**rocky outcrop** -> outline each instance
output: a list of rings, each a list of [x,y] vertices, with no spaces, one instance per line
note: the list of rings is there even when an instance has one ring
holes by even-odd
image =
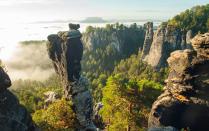
[[[209,33],[207,33],[203,35],[198,35],[191,40],[193,48],[195,49],[193,50],[196,50],[198,54],[198,56],[203,56],[207,58],[209,58]]]
[[[119,39],[116,32],[108,32],[106,35],[103,31],[97,30],[95,31],[93,31],[85,35],[85,33],[82,39],[85,44],[85,45],[89,50],[93,50],[102,45],[103,46],[111,45],[115,49],[116,49],[119,53],[122,47],[121,46],[123,41],[120,40],[122,39]]]
[[[117,24],[109,25],[109,24],[104,28],[88,27],[86,32],[84,33],[83,34],[82,40],[84,44],[85,45],[83,46],[89,50],[93,50],[94,51],[99,48],[105,49],[106,47],[114,49],[118,55],[128,57],[134,53],[138,53],[139,48],[142,49],[144,40],[145,32],[144,28],[142,27],[140,27],[135,24],[130,25],[129,27],[122,24]]]
[[[188,44],[190,44],[193,37],[193,35],[192,30],[189,30],[186,34],[186,44],[190,45]]]
[[[192,131],[209,130],[209,123],[208,125],[209,117],[209,94],[208,96],[209,88],[209,33],[202,35],[198,35],[193,38],[191,42],[195,50],[179,50],[172,53],[168,60],[167,60],[170,68],[170,72],[167,80],[166,81],[165,91],[158,98],[154,103],[149,117],[149,128],[161,127],[166,126],[172,126],[178,129],[188,128]]]
[[[96,103],[94,107],[94,111],[93,120],[95,124],[95,125],[101,129],[105,129],[105,125],[103,121],[102,117],[99,112],[100,112],[104,105],[100,102],[98,103]]]
[[[146,55],[147,56],[149,53],[150,49],[153,39],[154,32],[153,29],[153,22],[149,22],[144,25],[144,26],[146,30],[145,38],[142,52],[142,59],[144,59]]]
[[[68,32],[59,32],[58,34],[50,35],[48,37],[49,42],[48,44],[48,48],[49,56],[53,63],[56,71],[60,77],[62,81],[65,94],[66,98],[70,99],[72,101],[73,105],[73,109],[79,122],[80,126],[80,130],[95,130],[95,127],[92,121],[93,111],[92,97],[88,89],[88,80],[81,76],[80,77],[81,66],[80,62],[82,58],[83,50],[83,48],[82,43],[80,39],[82,34],[78,35],[80,31],[73,29],[72,29]],[[76,34],[76,37],[73,36]]]
[[[60,99],[60,96],[55,92],[53,91],[49,91],[44,93],[45,98],[44,103],[45,101],[45,108],[50,104]]]
[[[6,89],[9,88],[11,86],[11,82],[9,77],[2,67],[0,67],[0,130],[3,131],[35,131],[35,126],[32,121],[32,119],[30,115],[27,111],[19,102],[15,95],[13,94],[8,90]]]
[[[149,53],[145,52],[147,55],[143,55],[144,61],[145,61],[152,66],[157,69],[168,66],[166,61],[170,54],[172,52],[176,50],[189,49],[191,48],[190,43],[186,43],[190,41],[191,37],[191,31],[190,31],[187,33],[185,33],[179,29],[173,26],[165,24],[161,24],[163,25],[160,25],[156,32],[154,34],[152,43],[150,48]],[[145,48],[147,42],[145,40]],[[146,48],[142,50],[147,50]],[[148,30],[147,32],[149,32]],[[144,52],[142,53],[144,54]],[[149,42],[150,44],[150,41]]]

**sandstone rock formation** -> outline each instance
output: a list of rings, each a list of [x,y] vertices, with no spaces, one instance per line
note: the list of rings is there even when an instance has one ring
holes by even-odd
[[[105,32],[99,31],[95,31],[88,34],[89,35],[84,35],[82,39],[84,42],[86,47],[90,50],[96,49],[99,45],[102,45],[107,46],[107,44],[109,44],[117,50],[118,52],[121,51],[121,46],[123,41],[120,39],[118,37],[116,32],[111,33],[107,34],[103,33]]]
[[[2,67],[0,67],[0,130],[3,131],[35,131],[35,126],[32,121],[32,119],[30,115],[27,111],[19,102],[15,95],[13,94],[8,90],[6,89],[9,88],[11,86],[11,82],[9,77]]]
[[[170,54],[172,52],[176,50],[186,49],[190,49],[191,48],[190,43],[186,43],[189,42],[192,36],[192,34],[190,30],[188,33],[185,33],[179,29],[178,29],[173,26],[165,24],[163,24],[159,26],[157,30],[154,34],[152,43],[150,49],[148,48],[151,40],[150,38],[147,47],[147,40],[145,39],[145,43],[143,51],[149,49],[149,53],[142,51],[144,52],[142,53],[147,55],[143,55],[144,62],[145,61],[152,66],[157,69],[161,69],[159,68],[168,66],[166,61]],[[151,34],[153,33],[147,33],[145,38],[147,38],[151,37]],[[150,29],[149,27],[147,32],[151,32],[151,27]]]
[[[44,103],[45,101],[45,108],[50,104],[58,100],[59,98],[60,100],[60,96],[55,92],[53,91],[49,91],[44,93],[45,99]]]
[[[189,30],[186,34],[186,44],[190,44],[191,42],[191,40],[193,36],[192,30]]]
[[[196,50],[198,54],[197,55],[199,56],[203,56],[207,58],[209,57],[209,33],[207,33],[203,35],[198,35],[192,39],[192,45],[194,49],[195,50]]]
[[[48,50],[50,59],[52,60],[56,71],[60,77],[62,81],[65,93],[66,98],[72,100],[73,104],[73,108],[80,125],[80,130],[95,130],[94,123],[93,125],[92,119],[93,111],[92,98],[90,93],[88,89],[88,82],[84,77],[80,76],[81,66],[80,62],[82,57],[83,51],[82,43],[81,42],[80,37],[81,39],[81,34],[79,35],[80,31],[73,29],[72,29],[68,32],[60,32],[57,34],[47,36],[49,41],[48,46]],[[73,37],[73,38],[68,35],[75,35],[79,37]]]
[[[154,32],[153,29],[153,22],[149,22],[144,25],[144,26],[146,30],[146,33],[143,47],[142,54],[142,59],[144,59],[146,55],[147,56],[149,53],[150,49],[153,39]]]
[[[113,25],[108,25],[104,28],[97,28],[91,27],[86,29],[88,30],[83,34],[82,40],[86,49],[90,50],[94,50],[93,51],[99,48],[110,47],[116,51],[119,55],[124,56],[129,56],[134,53],[138,53],[138,49],[143,47],[144,38],[145,34],[143,27],[140,27],[135,24],[133,24],[128,27],[122,24],[115,24]]]
[[[95,125],[101,129],[105,129],[105,125],[103,121],[102,117],[99,112],[100,112],[100,111],[103,107],[104,105],[100,102],[98,103],[96,103],[94,107],[93,122],[94,120]]]
[[[166,79],[166,84],[164,92],[162,93],[154,103],[149,117],[149,128],[167,126],[172,126],[178,129],[184,128],[188,128],[192,131],[203,131],[209,130],[209,123],[208,125],[209,117],[209,94],[208,96],[209,88],[209,33],[202,35],[198,35],[194,37],[191,41],[195,51],[191,50],[180,50],[173,52],[167,61],[170,67],[170,71],[167,81]]]

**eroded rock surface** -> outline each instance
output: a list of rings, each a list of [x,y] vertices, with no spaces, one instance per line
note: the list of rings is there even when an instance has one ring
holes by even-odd
[[[80,62],[82,58],[83,52],[83,46],[81,40],[81,36],[80,32],[76,29],[70,29],[70,31],[64,32],[60,32],[57,34],[49,35],[48,38],[49,41],[48,46],[49,57],[53,62],[55,70],[59,75],[62,81],[65,94],[66,98],[71,99],[73,103],[73,108],[77,118],[80,124],[80,130],[95,130],[94,123],[93,125],[92,118],[93,112],[92,97],[88,89],[88,80],[80,75],[81,70],[81,66]]]
[[[45,102],[44,100],[45,104],[45,108],[52,103],[53,103],[59,99],[60,99],[60,97],[56,92],[52,91],[47,91],[49,92],[45,92],[44,94],[45,98]]]
[[[143,47],[142,54],[142,59],[144,59],[146,55],[147,56],[149,53],[150,49],[153,39],[154,32],[153,29],[153,22],[149,22],[144,25],[144,26],[146,30],[146,33]]]
[[[192,38],[192,45],[195,51],[196,50],[198,54],[198,56],[204,56],[208,58],[209,56],[209,33],[208,33],[201,35],[201,34],[196,36],[196,38],[195,36],[193,40]]]
[[[13,94],[8,90],[6,89],[9,88],[11,85],[11,81],[9,77],[2,67],[0,67],[0,130],[3,131],[35,131],[35,126],[32,121],[32,119],[30,115],[27,111],[26,108],[21,105],[15,95]]]
[[[129,27],[122,24],[116,24],[112,25],[106,24],[108,25],[104,28],[93,28],[95,27],[87,28],[87,29],[85,33],[83,33],[82,42],[83,40],[84,45],[87,50],[96,51],[97,49],[102,47],[104,49],[108,47],[109,48],[113,49],[119,56],[128,57],[132,54],[134,53],[138,53],[139,48],[140,50],[142,49],[145,35],[145,31],[143,27],[138,26],[137,24],[133,24],[129,26]]]
[[[209,88],[209,57],[208,53],[209,47],[209,36],[207,32],[206,34],[202,35],[197,35],[192,40],[192,44],[195,50],[196,51],[190,50],[179,50],[172,53],[168,60],[167,60],[170,68],[170,72],[167,80],[166,81],[165,91],[158,98],[153,104],[149,119],[149,128],[166,126],[170,126],[174,127],[178,129],[185,128],[189,127],[191,131],[209,130],[209,123],[208,125],[209,117],[209,94],[208,96]]]
[[[188,49],[192,49],[191,48],[190,40],[192,36],[192,32],[190,31],[187,32],[189,33],[186,33],[177,28],[176,28],[173,26],[165,24],[163,24],[159,26],[157,30],[154,34],[153,38],[149,38],[152,36],[151,28],[148,28],[145,41],[143,50],[145,50],[149,49],[149,52],[146,51],[142,53],[144,61],[145,61],[152,66],[157,69],[168,66],[167,65],[167,59],[170,55],[170,53],[176,50]],[[150,42],[151,40],[151,44],[150,46]]]

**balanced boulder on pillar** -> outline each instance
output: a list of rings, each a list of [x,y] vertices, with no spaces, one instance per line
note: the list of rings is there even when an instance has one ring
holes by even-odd
[[[83,52],[83,45],[81,39],[82,36],[79,30],[78,30],[80,26],[75,24],[69,24],[69,26],[70,30],[65,32],[58,32],[58,34],[49,35],[48,38],[48,50],[49,56],[53,63],[55,70],[58,74],[60,77],[62,81],[65,93],[66,98],[71,99],[73,103],[73,108],[80,125],[81,130],[94,130],[96,129],[92,121],[93,110],[92,97],[89,90],[88,89],[88,80],[80,75],[81,69],[81,64],[80,62],[82,58]]]

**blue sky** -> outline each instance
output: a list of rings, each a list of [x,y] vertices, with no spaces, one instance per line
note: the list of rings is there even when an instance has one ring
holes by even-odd
[[[106,19],[149,19],[166,20],[183,11],[194,6],[199,5],[209,4],[209,0],[0,0],[0,14],[1,18],[5,18],[2,20],[6,22],[9,21],[34,21],[57,20],[67,20],[71,19],[78,20],[83,19],[86,17],[92,17],[96,16],[98,17],[102,17]]]

